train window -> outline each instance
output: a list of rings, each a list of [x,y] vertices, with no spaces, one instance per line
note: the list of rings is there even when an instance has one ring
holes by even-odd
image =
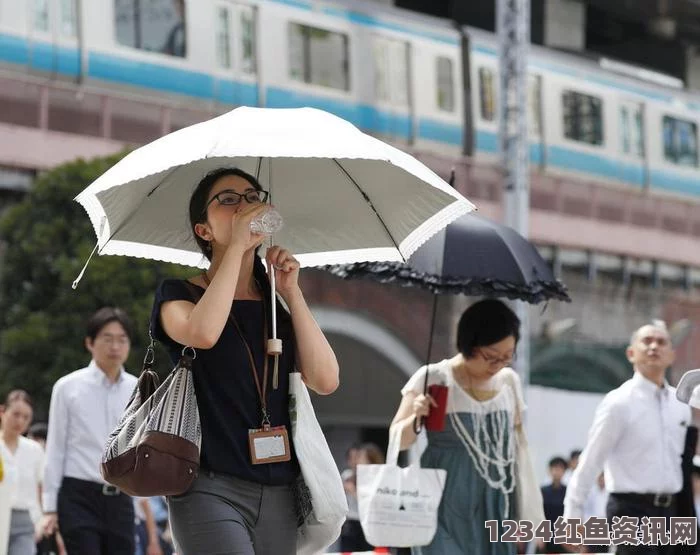
[[[53,29],[57,29],[58,34],[65,37],[75,37],[77,26],[77,9],[76,4],[77,0],[57,0],[55,3],[50,0],[32,0],[32,30],[47,33],[52,32]]]
[[[33,23],[33,30],[43,32],[49,32],[50,28],[49,0],[33,0],[33,15],[32,19]]]
[[[76,0],[61,0],[60,21],[60,31],[63,36],[70,37],[74,37],[78,34],[76,33],[77,23],[77,17]]]
[[[628,154],[631,152],[631,145],[629,111],[627,107],[622,107],[620,113],[620,122],[621,130],[622,138],[621,136],[623,153]]]
[[[494,71],[491,69],[483,67],[478,69],[479,87],[480,109],[481,118],[485,121],[493,121],[495,118],[495,94]]]
[[[169,2],[163,2],[159,0],[114,0],[116,37],[118,43],[130,47],[180,57],[186,57],[186,33],[185,0],[173,0]]]
[[[249,6],[227,4],[218,6],[215,38],[216,44],[217,62],[220,67],[228,69],[233,66],[234,53],[236,53],[237,65],[243,73],[256,73],[255,26],[255,13],[253,8]],[[232,45],[232,37],[237,37],[238,42]]]
[[[231,62],[230,27],[231,23],[230,10],[227,6],[219,6],[217,9],[217,16],[215,40],[216,44],[217,62],[220,67],[225,68],[231,68]]]
[[[378,100],[388,102],[394,105],[404,106],[408,104],[408,47],[407,43],[382,37],[374,37],[373,42],[375,78],[375,95]]]
[[[444,111],[453,112],[455,108],[454,86],[453,67],[453,63],[451,59],[446,57],[438,57],[436,61],[437,79],[437,105],[439,109]]]
[[[254,8],[250,6],[239,6],[240,38],[241,36],[240,62],[241,70],[246,73],[255,73],[257,69],[256,48],[256,36],[255,13]]]
[[[308,83],[346,91],[350,89],[349,66],[349,40],[346,34],[295,23],[289,23],[289,47],[290,75],[292,79]]]
[[[641,158],[644,156],[644,143],[642,107],[639,105],[633,105],[623,105],[620,109],[620,123],[622,150],[624,154],[630,155]]]
[[[375,67],[375,94],[377,99],[381,101],[390,101],[389,68],[390,64],[388,50],[388,41],[383,39],[375,39],[373,44]]]
[[[542,132],[542,111],[541,84],[542,78],[538,75],[528,75],[528,87],[527,91],[528,101],[528,124],[531,134],[541,138]]]
[[[564,91],[562,95],[564,127],[564,136],[568,139],[595,145],[603,145],[603,127],[602,100],[598,97],[572,91]]]
[[[698,163],[697,128],[697,124],[693,122],[679,119],[664,115],[663,122],[664,156],[667,161],[682,166],[697,167]]]

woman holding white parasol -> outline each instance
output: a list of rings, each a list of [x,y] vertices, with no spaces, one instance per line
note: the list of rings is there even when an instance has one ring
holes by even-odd
[[[236,431],[237,441],[216,441],[226,449],[231,445],[266,444],[265,427],[285,426],[274,398],[288,394],[283,381],[295,358],[308,384],[320,392],[331,392],[337,385],[337,365],[304,300],[297,283],[299,266],[374,260],[406,260],[420,244],[451,221],[475,207],[416,159],[359,131],[348,122],[320,110],[241,108],[205,122],[182,129],[133,151],[75,198],[87,211],[97,235],[96,253],[144,257],[209,269],[206,274],[187,282],[166,281],[158,291],[152,327],[174,355],[178,342],[214,352],[220,344],[236,347],[248,379],[230,382],[232,366],[221,365],[221,380],[211,380],[212,395],[224,395],[221,382],[250,389],[241,398],[256,403],[257,423],[238,422],[246,432]],[[294,373],[291,382],[296,400],[292,416],[303,477],[312,499],[302,490],[298,534],[300,548],[315,553],[332,542],[340,531],[338,517],[346,512],[340,479],[325,475],[336,471],[309,401]],[[268,195],[259,186],[258,179],[274,186],[274,204],[285,217],[285,228],[274,236],[297,254],[296,258],[280,247],[271,247],[266,254],[273,285],[271,289],[261,261],[254,254],[263,239],[250,233],[249,223],[266,209],[261,205]],[[277,451],[276,443],[270,448],[281,462],[256,464],[271,454],[251,451],[250,468],[294,469],[294,446]],[[259,336],[271,322],[271,351],[278,355],[278,336],[287,347],[275,359],[279,371],[265,372],[265,355]],[[269,294],[274,288],[290,308],[291,316],[281,313],[279,331],[275,327],[277,301],[262,302],[261,292]],[[202,422],[231,420],[233,408],[225,403],[215,414],[201,417]],[[185,510],[195,525],[211,521],[212,516],[193,508]],[[287,535],[287,529],[258,536],[261,542]],[[287,553],[256,546],[256,553]],[[183,553],[208,552],[198,544]],[[190,205],[190,221],[182,217],[183,208]],[[248,304],[247,313],[236,315],[236,308]],[[225,460],[231,453],[219,453],[213,460]],[[213,457],[202,455],[205,470]],[[202,378],[194,385],[199,398]],[[199,401],[206,409],[219,405]],[[304,413],[306,424],[299,427],[300,415]],[[255,515],[245,514],[247,527]],[[331,487],[338,495],[330,496],[325,488]],[[226,322],[231,307],[233,318]]]
[[[270,283],[256,250],[266,236],[250,232],[250,222],[270,207],[263,203],[267,195],[254,177],[238,169],[224,168],[209,173],[198,185],[190,200],[190,220],[196,240],[211,263],[208,270],[188,281],[165,280],[157,291],[152,317],[153,336],[163,342],[176,362],[184,345],[197,348],[193,376],[202,428],[201,471],[189,492],[169,499],[172,529],[180,551],[187,555],[211,553],[225,545],[227,553],[284,555],[296,553],[297,524],[292,486],[299,472],[291,438],[288,405],[288,375],[297,365],[306,384],[318,393],[329,394],[337,388],[339,371],[335,355],[311,314],[298,285],[299,264],[288,251],[276,246],[267,249],[266,262],[276,278],[276,290],[289,308],[289,314],[278,308],[278,336],[286,345],[279,358],[279,368],[273,371],[266,344],[271,330]],[[280,452],[256,450],[251,439],[272,429],[286,437]]]

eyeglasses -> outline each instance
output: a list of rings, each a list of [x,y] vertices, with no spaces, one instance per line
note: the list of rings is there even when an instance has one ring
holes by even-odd
[[[203,213],[206,213],[211,203],[217,200],[220,205],[230,206],[240,204],[243,198],[248,204],[262,203],[266,203],[270,192],[262,190],[250,189],[241,194],[233,190],[225,190],[221,191],[212,197],[207,203],[204,209]]]
[[[96,338],[96,340],[109,345],[113,344],[117,344],[119,346],[125,346],[129,344],[129,338],[126,336],[99,335],[98,335]]]
[[[504,357],[498,357],[491,355],[487,353],[484,350],[480,349],[478,351],[480,355],[486,363],[490,365],[494,365],[498,364],[504,367],[509,365],[514,361],[515,355]]]

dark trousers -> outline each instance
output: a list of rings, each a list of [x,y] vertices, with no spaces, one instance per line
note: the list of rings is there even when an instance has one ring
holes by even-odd
[[[363,531],[361,527],[360,521],[356,520],[347,519],[342,526],[340,538],[340,551],[344,552],[365,551],[371,551],[375,548],[369,544],[366,539]]]
[[[132,498],[124,493],[115,492],[113,488],[104,488],[102,484],[65,477],[59,490],[58,503],[58,517],[60,530],[67,552],[71,555],[133,555],[135,547],[134,510]]]
[[[676,516],[676,502],[675,497],[669,507],[662,507],[654,505],[653,501],[645,496],[640,496],[633,494],[621,494],[611,493],[606,507],[608,520],[612,528],[612,517],[630,516],[638,518],[640,527],[642,517],[666,517],[666,526],[670,526],[670,517]],[[610,546],[610,551],[614,550],[617,555],[673,555],[677,546],[670,545],[644,545],[640,544],[636,546],[621,544],[617,546]]]

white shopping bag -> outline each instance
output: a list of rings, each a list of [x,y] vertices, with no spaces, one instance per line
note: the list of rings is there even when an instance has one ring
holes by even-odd
[[[442,469],[424,469],[415,464],[403,469],[397,465],[400,441],[400,433],[394,433],[390,438],[387,454],[387,465],[357,465],[357,491],[360,522],[368,543],[377,546],[407,547],[428,545],[436,533],[438,510],[445,484],[447,472]]]
[[[341,477],[314,412],[308,392],[299,372],[290,373],[289,402],[293,444],[301,470],[301,475],[296,485],[296,496],[298,517],[297,540],[297,555],[311,555],[323,552],[339,537],[341,528],[348,511],[347,501]]]

